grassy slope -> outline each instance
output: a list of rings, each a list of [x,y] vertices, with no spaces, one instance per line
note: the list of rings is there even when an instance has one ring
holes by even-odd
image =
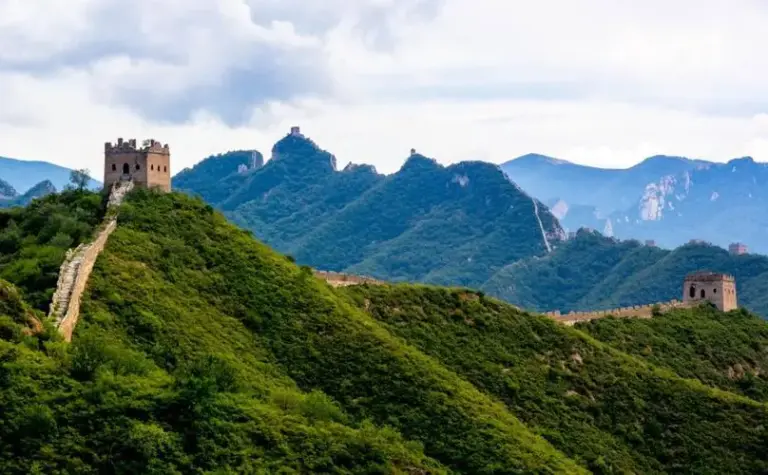
[[[697,378],[708,385],[739,393],[760,401],[768,401],[768,380],[765,373],[768,368],[768,322],[742,310],[724,314],[709,306],[690,310],[677,310],[649,320],[633,319],[604,319],[578,324],[577,328],[622,351],[644,358],[655,365],[667,367],[683,377]]]
[[[73,345],[63,344],[52,327],[33,337],[24,332],[31,315],[41,319],[43,314],[30,308],[13,285],[0,280],[0,473],[268,473],[444,473],[440,464],[424,455],[419,444],[405,441],[395,430],[378,428],[367,421],[354,421],[321,391],[301,392],[254,339],[242,323],[195,296],[183,279],[194,277],[178,267],[171,277],[132,258],[158,250],[144,234],[121,228],[110,245],[130,254],[129,260],[108,252],[98,261],[83,308],[83,318]],[[82,210],[80,200],[100,202],[99,196],[84,192],[74,203],[47,214],[31,210],[18,219],[18,227],[31,231],[42,215],[51,223],[67,223],[73,210]],[[28,232],[17,252],[21,255],[36,252],[51,226],[41,226],[38,235]],[[189,217],[193,222],[204,218],[206,209],[199,205]],[[70,199],[72,195],[45,198],[49,206]],[[44,281],[36,280],[35,292],[50,292]],[[178,242],[170,232],[164,244]],[[174,258],[183,254],[181,248],[174,248]],[[98,218],[97,206],[91,216]]]
[[[182,357],[215,353],[249,377],[254,395],[273,392],[260,381],[275,381],[270,385],[280,387],[296,384],[304,391],[319,390],[335,399],[354,428],[368,420],[393,427],[409,439],[423,443],[426,455],[457,471],[477,473],[579,472],[580,468],[527,429],[506,408],[425,355],[399,340],[361,311],[346,303],[307,270],[298,268],[231,225],[201,202],[179,195],[155,195],[138,190],[121,209],[120,225],[95,269],[84,324],[77,329],[76,342],[91,333],[120,336],[133,351],[149,355],[156,366],[175,372]]]
[[[519,312],[507,305],[461,290],[400,285],[392,286],[351,287],[342,291],[395,334],[438,360],[483,390],[503,400],[510,410],[559,449],[595,472],[610,473],[623,472],[756,473],[768,470],[768,459],[763,449],[767,435],[768,413],[765,406],[749,399],[708,388],[695,381],[681,379],[668,370],[662,370],[619,352],[576,330],[558,325],[546,319]]]

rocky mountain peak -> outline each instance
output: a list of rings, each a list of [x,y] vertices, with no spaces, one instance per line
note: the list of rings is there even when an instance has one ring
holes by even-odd
[[[328,152],[322,149],[312,140],[303,134],[298,127],[292,127],[290,133],[273,145],[271,160],[276,161],[280,161],[304,167],[322,167],[332,171],[336,170],[337,164],[336,157]]]

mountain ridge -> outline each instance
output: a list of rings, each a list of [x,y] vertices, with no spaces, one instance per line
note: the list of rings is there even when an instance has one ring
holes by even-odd
[[[692,243],[670,250],[644,245],[635,240],[622,241],[604,236],[596,232],[582,231],[546,257],[523,259],[502,269],[481,287],[484,291],[520,306],[544,312],[557,310],[562,312],[608,310],[620,307],[651,304],[682,298],[682,281],[689,272],[707,270],[731,274],[736,277],[739,304],[764,317],[768,317],[768,301],[763,294],[766,287],[763,282],[768,275],[768,257],[759,255],[733,255],[719,247],[702,243]]]
[[[215,177],[209,185],[194,185],[189,172],[174,181],[174,188],[201,196],[239,225],[251,230],[261,239],[281,251],[293,255],[300,263],[330,271],[345,271],[392,279],[479,285],[497,268],[524,256],[543,254],[565,238],[565,233],[547,207],[528,195],[506,177],[498,166],[478,161],[472,161],[443,166],[434,159],[412,151],[396,174],[380,175],[372,166],[351,164],[338,171],[335,157],[302,134],[291,132],[274,145],[271,159],[243,176]],[[210,189],[227,189],[225,194],[213,194]],[[211,156],[206,161],[222,160]]]
[[[58,189],[62,189],[69,184],[69,178],[71,169],[45,161],[35,160],[24,160],[0,156],[0,178],[11,185],[22,194],[26,193],[33,187],[43,181],[48,180]],[[89,184],[89,188],[96,189],[100,187],[100,182],[93,178]]]
[[[750,156],[734,158],[723,163],[664,156],[650,157],[631,167],[623,169],[603,169],[572,164],[554,166],[544,158],[540,159],[525,157],[502,164],[506,172],[526,190],[548,204],[566,229],[573,231],[582,227],[596,229],[607,235],[627,239],[651,240],[664,247],[673,248],[693,239],[705,240],[725,247],[734,242],[746,243],[757,252],[768,253],[768,246],[764,244],[768,222],[763,210],[768,200],[763,190],[768,182],[768,164],[757,162]]]

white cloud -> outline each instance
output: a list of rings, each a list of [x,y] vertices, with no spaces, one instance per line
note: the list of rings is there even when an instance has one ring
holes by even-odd
[[[103,142],[122,137],[154,137],[172,145],[174,172],[210,154],[236,148],[256,148],[268,154],[271,144],[295,124],[344,162],[371,162],[384,172],[396,170],[412,147],[445,163],[469,158],[501,162],[527,152],[539,152],[593,165],[623,167],[657,152],[722,160],[748,154],[768,161],[768,87],[768,57],[761,51],[768,42],[768,5],[758,0],[715,1],[543,0],[539,2],[488,0],[143,0],[70,0],[64,8],[59,0],[0,0],[0,155],[46,160],[69,166],[87,166],[100,175]]]

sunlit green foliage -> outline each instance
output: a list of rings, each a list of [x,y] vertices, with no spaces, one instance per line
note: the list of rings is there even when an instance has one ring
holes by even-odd
[[[768,411],[765,405],[749,399],[709,388],[695,381],[683,379],[670,371],[654,367],[598,342],[583,333],[550,320],[518,311],[510,306],[471,291],[405,285],[348,287],[342,291],[390,330],[442,363],[484,391],[497,397],[530,428],[543,436],[558,449],[597,473],[761,473],[768,469],[768,456],[762,448],[768,436]],[[722,347],[711,351],[727,351],[732,342],[724,338],[711,343]],[[696,369],[684,375],[691,378]]]
[[[760,401],[768,401],[768,322],[743,310],[733,311],[725,314],[708,305],[692,310],[676,310],[652,319],[604,319],[578,324],[577,328],[620,350],[643,358],[656,365],[669,368],[684,377],[700,379],[704,384],[740,393]]]
[[[232,364],[255,395],[286,408],[302,407],[313,414],[342,417],[325,405],[317,390],[334,399],[355,429],[369,420],[380,426],[390,426],[410,440],[423,444],[426,455],[451,468],[477,473],[579,471],[574,464],[528,430],[500,404],[411,347],[404,345],[362,312],[348,305],[306,268],[300,268],[225,221],[223,217],[199,201],[179,195],[161,195],[138,189],[121,208],[120,222],[94,272],[86,319],[74,338],[79,342],[86,330],[98,328],[110,335],[123,335],[136,351],[148,355],[157,366],[174,373],[190,358],[215,354]],[[295,385],[312,395],[310,402],[296,403],[296,395],[284,393]]]
[[[641,352],[620,327],[568,328],[471,291],[407,285],[333,289],[303,268],[261,244],[197,198],[138,189],[120,208],[117,227],[92,272],[72,344],[63,343],[47,321],[41,332],[30,335],[30,317],[44,319],[28,302],[51,293],[56,281],[30,272],[31,279],[0,283],[0,473],[351,473],[380,474],[483,473],[759,473],[768,470],[766,405],[755,400],[763,392],[759,383],[751,391],[718,376],[725,364],[756,369],[761,363],[762,322],[743,313],[683,314],[694,332],[649,326],[644,339],[659,348],[655,360]],[[63,249],[49,260],[57,271],[65,249],[89,237],[103,212],[101,196],[72,192],[38,201],[31,208],[6,212],[0,233],[10,252],[0,251],[4,271],[29,254],[40,260],[40,248]],[[755,333],[746,345],[716,335],[727,318],[735,318],[739,334]],[[698,362],[691,364],[674,360],[674,343]],[[700,342],[712,347],[709,353],[698,353]],[[692,346],[683,339],[693,335],[698,343]]]
[[[79,190],[75,190],[52,195],[35,200],[27,207],[0,210],[0,277],[16,285],[23,293],[26,301],[34,307],[47,312],[51,297],[57,281],[59,268],[68,249],[92,238],[95,226],[100,222],[104,208],[104,200],[100,194]]]

